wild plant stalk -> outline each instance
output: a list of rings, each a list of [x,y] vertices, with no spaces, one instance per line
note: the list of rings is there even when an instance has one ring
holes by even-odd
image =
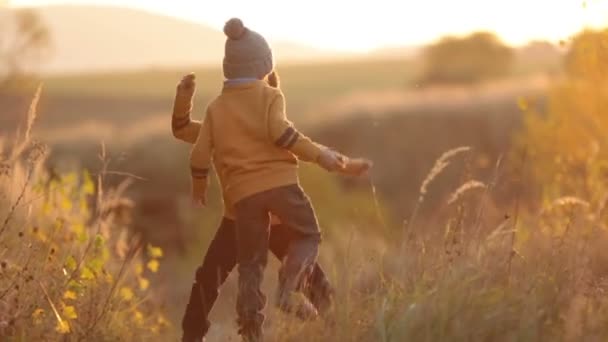
[[[16,164],[18,159],[30,143],[31,139],[31,131],[37,116],[37,110],[42,91],[42,84],[40,84],[37,89],[28,109],[27,120],[24,130],[23,140],[15,145],[11,153],[11,158],[9,158],[7,166],[10,170],[10,164]],[[35,165],[45,153],[38,151],[39,146],[34,146],[33,152],[29,154],[30,167],[27,173],[26,180],[21,189],[21,191],[15,202],[9,210],[8,214],[4,221],[0,230],[0,236],[4,233],[7,228],[10,221],[14,215],[17,208],[23,199],[33,175]]]
[[[461,251],[456,249],[461,241],[462,237],[462,230],[462,226],[464,218],[464,213],[465,209],[463,204],[459,203],[456,214],[456,218],[452,219],[447,223],[446,230],[444,238],[444,252],[447,258],[447,265],[450,266],[455,258],[454,253],[458,254],[455,256],[460,256]]]
[[[569,213],[567,217],[567,222],[564,231],[561,235],[557,246],[557,252],[561,252],[564,246],[566,239],[567,238],[574,221],[575,217],[575,208],[576,207],[573,206],[569,207]]]
[[[8,287],[0,293],[0,300],[1,300],[8,294],[10,290],[12,290],[19,280],[19,279],[21,275],[22,274],[16,273],[13,277]],[[26,261],[22,267],[22,269],[27,269],[31,262],[32,261],[33,253],[29,253],[27,258]]]
[[[11,207],[0,229],[0,237],[6,231],[11,220],[15,214],[17,208],[20,204],[24,197],[29,186],[33,174],[33,170],[29,169],[27,173],[26,179],[16,200]]]
[[[462,185],[451,194],[447,202],[448,205],[454,204],[468,193],[478,189],[485,189],[486,185],[482,182],[475,180],[470,180]]]
[[[24,128],[23,139],[20,143],[15,146],[12,152],[11,158],[9,160],[13,162],[18,158],[27,147],[31,140],[31,132],[36,119],[38,114],[37,115],[38,104],[41,96],[42,90],[42,83],[37,88],[37,89],[28,109],[27,118],[26,124]]]
[[[110,175],[114,175],[127,177],[138,180],[143,181],[147,181],[147,179],[143,177],[136,175],[132,173],[127,172],[115,171],[107,171],[103,174]]]
[[[481,228],[483,216],[485,210],[485,206],[490,192],[496,185],[499,177],[502,159],[502,155],[498,157],[496,162],[493,175],[490,181],[484,189],[480,202],[478,213],[474,225],[474,236],[477,241],[481,241]]]
[[[526,165],[528,157],[528,152],[526,148],[522,155],[522,160],[520,164],[519,174],[518,181],[518,191],[515,198],[515,204],[510,244],[510,249],[507,264],[507,285],[510,285],[511,281],[512,269],[512,264],[514,256],[517,254],[515,247],[517,235],[517,225],[519,221],[520,209],[520,205],[522,194],[524,184],[526,184],[524,177],[526,170]]]
[[[552,208],[565,207],[576,207],[578,206],[583,208],[587,208],[591,207],[589,202],[577,197],[573,196],[563,196],[553,201],[552,206]]]
[[[552,245],[551,258],[549,262],[553,264],[558,263],[559,257],[565,251],[567,238],[569,234],[571,227],[574,223],[575,214],[576,212],[575,210],[578,205],[586,207],[589,206],[587,202],[575,197],[569,196],[559,198],[552,203],[550,209],[553,209],[562,207],[566,207],[568,211],[566,218],[566,222],[564,230],[559,238],[553,237],[551,241]]]
[[[373,200],[375,212],[380,224],[386,232],[387,228],[386,222],[380,208],[380,203],[378,199],[376,188],[372,176],[371,172],[369,178],[369,183]]]
[[[111,288],[98,315],[94,318],[93,322],[90,327],[87,328],[78,341],[84,341],[88,338],[90,333],[95,329],[98,323],[108,312],[108,307],[110,303],[116,292],[117,287],[121,282],[125,274],[126,269],[131,263],[141,250],[143,244],[143,240],[137,239],[135,243],[130,246],[132,246],[121,264],[121,266],[114,280]]]
[[[460,154],[471,151],[471,148],[466,146],[461,146],[450,150],[442,154],[435,162],[429,173],[423,181],[420,188],[418,200],[417,200],[409,220],[405,221],[403,226],[402,249],[406,241],[408,241],[413,234],[412,227],[418,215],[419,210],[424,200],[430,185],[446,168],[450,163],[451,159]]]
[[[586,236],[583,242],[582,250],[585,251],[587,250],[587,247],[590,240],[595,234],[597,229],[598,229],[603,216],[608,203],[608,194],[604,194],[601,198],[600,202],[594,215],[595,221],[592,225],[590,232]]]
[[[459,200],[462,198],[468,193],[473,191],[478,188],[485,187],[485,184],[475,180],[472,180],[471,167],[471,161],[472,157],[470,155],[466,158],[465,167],[461,175],[461,183],[463,184],[448,196],[447,207],[458,203],[456,213],[456,218],[451,218],[447,220],[444,236],[443,246],[445,255],[447,258],[447,263],[442,266],[451,266],[455,258],[454,254],[461,255],[464,249],[463,245],[464,241],[463,233],[463,226],[466,212],[465,203]]]
[[[468,194],[476,190],[484,190],[488,187],[484,183],[476,180],[469,180],[457,188],[449,197],[447,203],[448,206],[458,203],[456,214],[456,218],[449,221],[445,234],[444,241],[444,248],[445,252],[448,257],[448,263],[451,264],[454,258],[453,254],[456,253],[456,257],[462,255],[465,247],[462,246],[464,235],[462,224],[463,226],[465,215],[465,208],[464,203],[460,200]]]
[[[103,222],[103,211],[104,200],[103,193],[104,195],[103,186],[103,178],[109,164],[109,160],[107,160],[105,145],[103,142],[101,145],[101,151],[99,155],[102,165],[102,170],[97,179],[97,198],[95,228],[95,235],[100,233]],[[92,247],[94,243],[94,239],[89,239],[83,253],[77,263],[75,268],[67,279],[66,284],[73,280],[80,271],[84,262]]]
[[[56,306],[49,295],[48,292],[41,282],[40,280],[36,280],[37,283],[42,291],[43,294],[45,298],[49,304],[59,324],[62,325],[66,324],[65,320],[62,318],[58,311]]]

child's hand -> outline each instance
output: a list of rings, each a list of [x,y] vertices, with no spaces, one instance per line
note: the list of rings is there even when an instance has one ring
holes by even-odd
[[[348,175],[359,177],[365,176],[369,175],[369,170],[373,167],[373,162],[369,160],[361,158],[350,159],[346,159],[344,168],[340,171]]]
[[[194,95],[196,88],[196,77],[194,73],[191,73],[184,76],[177,86],[177,91],[181,94],[191,97]]]
[[[338,171],[343,170],[345,166],[344,156],[328,148],[323,148],[319,156],[317,161],[319,165],[325,169],[330,172]]]
[[[207,203],[205,198],[192,198],[192,204],[194,208],[205,208]]]

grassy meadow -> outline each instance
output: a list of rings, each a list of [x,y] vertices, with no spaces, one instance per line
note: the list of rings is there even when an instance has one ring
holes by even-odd
[[[608,337],[608,265],[606,217],[606,143],[603,134],[608,83],[595,75],[607,69],[599,61],[582,55],[557,74],[523,65],[505,79],[464,86],[416,86],[420,62],[397,59],[329,62],[315,65],[287,65],[279,69],[291,119],[316,140],[350,155],[368,157],[376,163],[368,179],[339,178],[309,164],[302,167],[300,180],[312,199],[325,234],[320,260],[336,289],[335,305],[325,318],[309,323],[298,322],[267,305],[268,341],[605,341]],[[169,129],[174,86],[185,71],[147,70],[142,72],[47,77],[37,96],[34,87],[25,87],[19,95],[1,95],[10,110],[0,121],[0,335],[9,341],[176,341],[192,278],[220,219],[221,207],[216,183],[212,186],[209,207],[201,211],[189,207],[188,145],[174,140]],[[238,341],[235,331],[235,274],[231,275],[213,311],[209,341]],[[196,69],[198,84],[195,116],[201,116],[205,103],[221,87],[219,69]],[[272,260],[266,273],[265,290],[270,296],[276,285],[278,261]]]

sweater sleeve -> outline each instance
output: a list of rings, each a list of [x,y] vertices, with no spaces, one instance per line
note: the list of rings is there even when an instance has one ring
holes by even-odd
[[[280,92],[274,99],[270,106],[268,117],[268,123],[269,137],[272,143],[277,146],[289,150],[301,160],[313,162],[317,160],[321,151],[321,147],[306,136],[300,133],[286,117],[284,97]]]
[[[191,119],[191,112],[193,107],[192,96],[178,89],[174,101],[172,119],[172,134],[178,139],[186,142],[192,144],[196,142],[201,126],[201,121],[196,121]]]
[[[208,112],[203,122],[198,137],[191,153],[190,160],[192,184],[192,196],[196,199],[205,199],[206,194],[213,149],[209,115]]]

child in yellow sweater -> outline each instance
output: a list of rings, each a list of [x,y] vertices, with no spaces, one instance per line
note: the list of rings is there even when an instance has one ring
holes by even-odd
[[[234,208],[236,220],[237,254],[239,278],[237,305],[239,332],[247,342],[262,340],[263,309],[267,301],[260,288],[267,260],[270,214],[277,216],[283,224],[297,232],[297,238],[291,242],[279,273],[279,289],[277,300],[279,308],[305,318],[315,318],[317,313],[311,304],[294,294],[309,273],[317,257],[321,234],[313,208],[298,182],[298,159],[315,162],[330,172],[345,169],[345,158],[338,153],[314,143],[307,137],[298,132],[286,117],[284,96],[279,89],[271,86],[264,80],[274,69],[271,49],[263,37],[245,27],[239,19],[232,19],[226,23],[224,30],[227,36],[223,69],[226,81],[220,95],[209,104],[196,142],[191,154],[192,194],[195,202],[205,205],[208,175],[212,159],[222,185],[224,201],[229,208]]]
[[[209,314],[218,296],[220,288],[236,264],[236,234],[234,210],[230,206],[225,206],[223,217],[200,266],[197,268],[188,303],[182,320],[183,342],[200,342],[210,328]],[[200,131],[201,121],[192,120],[191,115],[196,87],[195,74],[190,74],[183,77],[177,88],[172,116],[172,130],[174,137],[190,144],[195,144]],[[321,266],[317,262],[299,290],[304,294],[319,313],[325,312],[331,305],[333,294],[333,290]],[[286,256],[288,248],[292,240],[298,237],[297,232],[282,224],[273,216],[269,237],[269,249],[280,261]],[[344,158],[346,168],[339,171],[348,175],[359,176],[367,171],[369,165],[365,160]],[[279,87],[277,74],[273,73],[269,80],[269,84],[275,88]],[[221,165],[214,165],[215,169],[221,168]],[[224,183],[220,179],[220,185]]]

